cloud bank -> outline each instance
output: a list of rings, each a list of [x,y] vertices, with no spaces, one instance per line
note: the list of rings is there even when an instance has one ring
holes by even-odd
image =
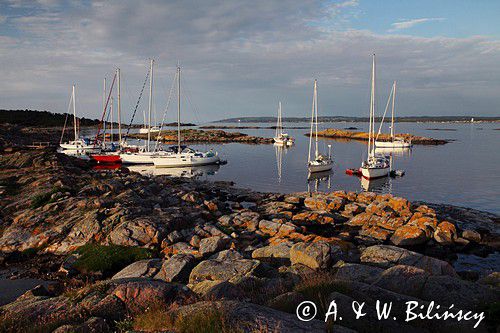
[[[396,34],[377,34],[370,31],[337,27],[357,2],[288,1],[285,7],[281,1],[149,1],[145,2],[127,1],[78,2],[53,0],[40,2],[36,5],[15,1],[11,3],[0,33],[0,107],[44,109],[59,112],[65,112],[71,84],[76,82],[78,108],[83,116],[96,117],[100,115],[103,76],[110,78],[114,68],[120,67],[123,74],[123,105],[125,118],[130,115],[146,73],[148,58],[155,58],[157,65],[155,105],[159,113],[163,110],[177,61],[181,61],[186,90],[192,103],[186,103],[186,120],[201,122],[232,116],[273,115],[279,98],[283,101],[285,116],[306,116],[310,107],[313,79],[318,77],[320,113],[324,115],[346,115],[363,116],[368,113],[371,54],[375,52],[378,58],[378,88],[380,103],[387,97],[392,80],[398,80],[398,110],[400,115],[495,115],[499,113],[500,42],[484,37],[453,38],[439,37],[427,38]],[[419,23],[407,21],[393,27],[400,30]]]

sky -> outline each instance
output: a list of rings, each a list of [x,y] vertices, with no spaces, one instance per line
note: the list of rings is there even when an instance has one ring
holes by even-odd
[[[158,121],[163,117],[178,62],[182,69],[182,120],[202,123],[228,117],[276,115],[278,101],[282,100],[284,116],[307,117],[310,113],[314,79],[318,79],[319,114],[326,116],[368,116],[370,91],[371,55],[375,52],[377,59],[376,89],[378,113],[382,112],[393,81],[397,80],[396,112],[399,116],[422,115],[500,116],[500,24],[497,17],[500,12],[500,1],[429,0],[345,0],[331,1],[309,0],[206,0],[152,1],[0,0],[0,109],[33,109],[66,113],[72,84],[76,85],[77,114],[81,117],[100,118],[102,111],[103,78],[110,82],[116,67],[121,69],[122,121],[128,122],[135,106],[151,60],[155,60],[153,106]],[[138,108],[139,122],[147,108],[147,88]],[[166,115],[167,122],[175,119],[175,110],[171,102]]]

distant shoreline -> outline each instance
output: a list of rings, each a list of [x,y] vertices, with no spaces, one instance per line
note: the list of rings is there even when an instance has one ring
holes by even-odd
[[[482,117],[460,116],[409,116],[407,117],[395,117],[395,122],[430,123],[495,123],[500,122],[500,117]],[[276,117],[240,117],[238,118],[228,118],[212,122],[212,124],[217,123],[276,123]],[[330,123],[347,122],[356,123],[367,122],[370,120],[366,117],[329,116],[318,117],[318,122],[323,123]],[[302,122],[309,122],[311,118],[305,117],[283,117],[283,122],[293,123]],[[382,117],[377,117],[375,122],[380,122]],[[470,122],[472,118],[474,122]]]

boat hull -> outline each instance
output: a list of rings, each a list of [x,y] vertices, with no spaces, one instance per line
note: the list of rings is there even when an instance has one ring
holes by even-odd
[[[411,143],[404,141],[375,141],[375,147],[378,148],[409,148],[413,145]]]
[[[389,167],[383,168],[373,168],[361,167],[361,173],[364,178],[368,179],[372,179],[384,177],[387,177],[389,173]]]
[[[313,173],[326,171],[331,170],[333,166],[333,161],[332,163],[324,164],[312,165],[308,165],[308,169],[310,173]]]
[[[101,155],[91,155],[92,160],[96,161],[97,163],[108,164],[116,164],[121,163],[121,159],[119,155],[115,154],[103,154]]]
[[[153,164],[152,154],[144,153],[124,153],[119,155],[121,159],[123,164]]]
[[[165,168],[186,167],[207,165],[219,163],[221,159],[216,155],[208,157],[204,157],[186,156],[187,157],[179,156],[168,156],[158,157],[152,158],[155,167],[160,168]]]

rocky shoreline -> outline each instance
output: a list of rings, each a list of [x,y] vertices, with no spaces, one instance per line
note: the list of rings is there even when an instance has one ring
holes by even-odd
[[[348,139],[353,140],[368,141],[369,134],[366,132],[353,131],[337,129],[330,128],[318,132],[318,137],[330,138],[335,139]],[[405,139],[410,141],[414,144],[423,145],[439,145],[446,144],[452,140],[433,139],[435,138],[416,136],[411,134],[403,133],[398,133],[397,136]],[[377,140],[380,141],[390,141],[390,134],[380,134]],[[309,132],[304,135],[309,136]]]
[[[368,192],[297,193],[289,194],[263,193],[237,188],[226,182],[210,182],[158,176],[148,177],[122,169],[112,171],[94,170],[84,162],[49,150],[0,154],[0,269],[13,269],[10,279],[41,278],[56,282],[46,287],[35,287],[14,301],[0,307],[0,332],[20,332],[30,330],[42,332],[136,331],[209,332],[393,332],[482,331],[499,329],[498,315],[500,276],[498,272],[455,271],[452,264],[459,254],[489,255],[499,250],[498,216],[459,207],[411,202],[402,198]],[[433,301],[444,307],[453,304],[459,309],[485,312],[486,319],[474,330],[472,322],[426,320],[404,321],[404,302],[412,300],[427,306]],[[398,320],[378,321],[373,313],[357,321],[347,312],[343,321],[325,323],[321,316],[332,299],[336,300],[340,308],[349,309],[352,301],[366,302],[370,308],[379,300],[392,301]],[[297,320],[294,309],[304,300],[314,301],[320,310],[315,320],[304,322]]]

